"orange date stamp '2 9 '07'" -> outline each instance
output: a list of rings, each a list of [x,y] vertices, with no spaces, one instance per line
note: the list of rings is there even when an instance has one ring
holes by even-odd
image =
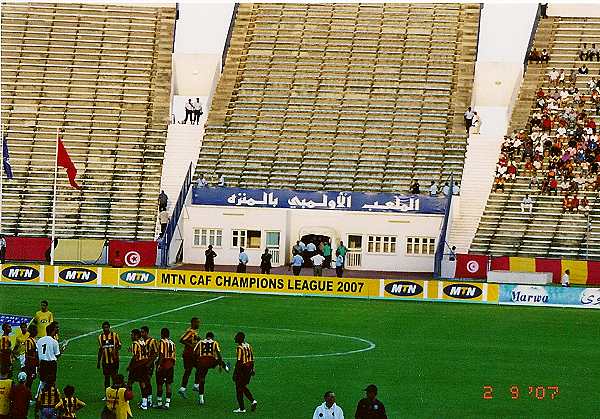
[[[507,389],[511,399],[516,400],[525,396],[531,399],[544,400],[553,400],[557,399],[560,392],[559,386],[557,385],[548,386],[538,385],[521,386],[517,385],[511,385]],[[489,401],[495,397],[494,390],[495,392],[494,386],[490,385],[483,385],[483,391],[482,398]]]

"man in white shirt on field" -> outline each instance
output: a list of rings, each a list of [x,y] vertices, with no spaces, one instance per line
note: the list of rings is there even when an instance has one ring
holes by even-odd
[[[57,371],[57,360],[61,355],[61,351],[56,337],[58,333],[58,324],[55,322],[51,322],[46,328],[46,335],[38,339],[36,344],[39,360],[39,367],[40,385],[38,389],[38,394],[45,383],[52,384],[56,383]]]
[[[324,396],[324,402],[316,408],[312,419],[344,419],[344,415],[342,410],[335,402],[335,395],[333,391],[327,391]]]

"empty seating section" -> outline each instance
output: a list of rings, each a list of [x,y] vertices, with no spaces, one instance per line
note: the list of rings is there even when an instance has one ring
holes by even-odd
[[[590,203],[589,219],[585,212],[562,212],[562,196],[559,191],[558,196],[538,195],[539,188],[529,189],[529,177],[524,172],[524,162],[519,162],[516,182],[506,184],[506,192],[492,192],[490,196],[470,251],[476,253],[489,253],[493,255],[514,255],[600,259],[600,203],[597,191],[579,188],[578,199],[586,196]],[[529,129],[529,122],[536,106],[535,93],[541,86],[546,93],[554,91],[546,74],[554,68],[567,74],[582,64],[578,56],[579,46],[584,43],[600,45],[600,18],[550,18],[541,21],[535,41],[538,49],[549,48],[551,56],[549,65],[529,64],[520,97],[512,117],[511,129]],[[598,79],[600,63],[594,60],[585,62],[589,69],[589,75],[578,75],[576,86],[585,96],[583,107],[588,116],[600,124],[600,117],[596,112],[596,108],[590,99],[588,83],[592,78]],[[531,192],[535,202],[532,214],[521,213],[520,203],[527,192]],[[581,174],[581,168],[576,164],[575,175]],[[542,167],[547,167],[547,156]],[[550,131],[555,135],[557,126]]]
[[[321,190],[406,191],[411,179],[440,180],[452,172],[461,175],[466,143],[461,114],[471,95],[479,5],[435,4],[240,4],[225,68],[212,104],[196,173],[224,174],[229,185]]]
[[[57,217],[58,237],[100,237],[142,239],[153,238],[157,213],[156,198],[159,189],[169,110],[171,59],[175,13],[175,7],[135,7],[89,4],[11,3],[2,5],[2,75],[2,123],[6,131],[14,179],[2,184],[2,231],[8,234],[31,235],[49,235],[51,226],[56,130],[61,127],[65,145],[78,170],[77,180],[84,189],[79,191],[70,188],[64,171],[59,171]]]

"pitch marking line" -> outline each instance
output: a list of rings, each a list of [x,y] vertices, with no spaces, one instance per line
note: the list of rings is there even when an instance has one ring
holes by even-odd
[[[149,319],[171,313],[183,310],[189,308],[197,306],[226,298],[224,295],[217,297],[186,305],[172,309],[157,313],[135,319],[122,322],[111,327],[117,328],[129,324]],[[65,344],[102,332],[102,329],[97,329],[90,332],[80,335],[74,337],[66,340]]]
[[[285,355],[277,356],[260,356],[254,358],[256,359],[292,359],[317,358],[335,356],[342,356],[366,352],[370,351],[376,348],[376,343],[364,338],[339,334],[283,328],[276,328],[256,326],[241,326],[213,323],[203,323],[203,325],[207,325],[223,327],[231,327],[241,329],[258,329],[269,330],[325,336],[357,341],[366,344],[366,346],[355,350],[334,352],[319,354]],[[96,357],[96,355],[84,354],[76,354],[66,353],[65,356],[85,358],[90,357]],[[147,319],[145,318],[122,322],[112,327],[118,327],[121,325],[132,323],[141,320]],[[65,320],[100,320],[95,318],[61,318]],[[81,335],[81,337],[100,332],[100,330]],[[168,323],[187,324],[187,322],[171,321]],[[108,320],[122,320],[113,318]],[[158,314],[150,316],[153,317],[158,316]],[[158,322],[156,319],[152,322]],[[213,300],[205,300],[208,302]],[[202,302],[195,305],[204,303]]]

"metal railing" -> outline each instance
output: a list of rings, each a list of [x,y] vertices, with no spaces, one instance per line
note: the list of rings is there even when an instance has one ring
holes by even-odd
[[[193,165],[191,162],[185,177],[184,182],[180,190],[178,198],[168,223],[164,233],[159,242],[159,248],[161,256],[160,261],[161,266],[168,266],[169,250],[180,218],[183,210],[188,193],[192,183],[193,173]]]
[[[434,277],[438,278],[441,276],[442,266],[442,262],[447,244],[446,240],[449,221],[452,201],[453,197],[453,175],[451,175],[449,182],[450,188],[450,192],[447,197],[446,208],[443,223],[440,233],[435,254],[434,261]]]
[[[271,260],[271,264],[274,265],[279,265],[280,261],[280,252],[279,248],[268,248],[268,250],[272,257]]]
[[[356,268],[361,267],[362,257],[362,252],[358,251],[349,251],[346,253],[345,260],[345,266],[348,268]]]

